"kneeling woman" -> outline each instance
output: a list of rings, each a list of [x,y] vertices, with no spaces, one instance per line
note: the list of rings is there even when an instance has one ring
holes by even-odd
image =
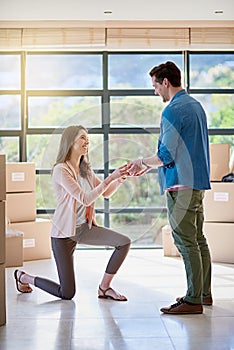
[[[98,298],[109,298],[120,301],[127,301],[126,297],[120,294],[111,288],[111,282],[125,258],[130,248],[130,239],[126,236],[103,227],[97,226],[95,220],[94,201],[100,196],[108,197],[114,193],[127,176],[127,166],[123,166],[117,169],[103,181],[98,178],[92,170],[88,161],[88,148],[89,142],[87,130],[82,126],[69,126],[64,131],[62,135],[56,162],[53,168],[52,179],[57,202],[57,206],[53,218],[51,233],[51,238],[52,248],[58,272],[59,280],[59,284],[46,278],[30,275],[25,272],[19,270],[15,270],[14,275],[18,291],[22,293],[29,293],[33,291],[30,285],[34,285],[39,288],[53,295],[62,299],[72,299],[75,294],[75,282],[73,258],[73,254],[77,243],[98,246],[109,246],[116,247],[107,265],[105,272],[98,289]]]

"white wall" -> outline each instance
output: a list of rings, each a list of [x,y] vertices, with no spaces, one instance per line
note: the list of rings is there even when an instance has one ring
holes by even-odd
[[[26,20],[30,21],[37,20],[112,20],[179,20],[234,20],[234,0],[169,0],[165,1],[149,0],[138,1],[134,0],[87,0],[83,1],[79,0],[42,0],[38,1],[32,0],[0,0],[0,21],[17,21]],[[114,12],[110,15],[104,15],[104,10],[111,10]],[[223,10],[223,14],[214,14],[214,10]]]

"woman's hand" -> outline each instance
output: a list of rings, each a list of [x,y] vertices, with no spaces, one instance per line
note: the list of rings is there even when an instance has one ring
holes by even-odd
[[[110,176],[112,180],[123,179],[125,179],[128,175],[128,170],[129,166],[130,165],[126,164],[122,166],[121,166],[113,171],[113,172]]]
[[[150,170],[151,170],[151,166],[146,165],[143,161],[142,159],[136,159],[138,160],[134,160],[129,163],[129,172],[130,176],[141,176],[146,173]]]

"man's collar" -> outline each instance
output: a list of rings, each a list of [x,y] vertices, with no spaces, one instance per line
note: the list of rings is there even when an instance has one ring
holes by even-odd
[[[173,100],[181,95],[186,94],[186,93],[185,89],[182,89],[177,92],[175,94],[172,98],[170,102],[174,101]]]

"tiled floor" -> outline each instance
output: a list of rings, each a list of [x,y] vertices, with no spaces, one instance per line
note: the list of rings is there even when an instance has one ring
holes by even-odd
[[[35,288],[32,294],[17,294],[12,276],[14,268],[7,268],[7,325],[0,328],[0,350],[28,349],[33,350],[43,349],[64,350],[74,349],[81,350],[151,350],[155,349],[166,350],[229,350],[234,349],[234,265],[228,264],[213,264],[213,289],[214,305],[210,307],[204,307],[204,313],[200,315],[173,316],[161,314],[159,308],[174,302],[176,296],[184,295],[185,287],[185,280],[183,264],[180,258],[164,258],[162,250],[131,250],[125,262],[114,281],[113,286],[120,291],[128,296],[128,302],[115,302],[108,300],[101,300],[97,298],[97,287],[103,270],[111,252],[100,250],[80,250],[75,253],[77,284],[77,293],[72,301],[61,301]],[[24,263],[24,269],[31,273],[56,278],[56,272],[53,259]]]

